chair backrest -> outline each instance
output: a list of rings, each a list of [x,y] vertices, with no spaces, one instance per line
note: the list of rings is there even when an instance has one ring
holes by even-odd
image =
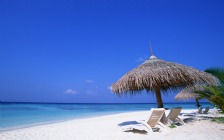
[[[208,105],[203,113],[206,114],[207,114],[210,108]]]
[[[180,107],[176,108],[172,108],[170,112],[167,117],[167,119],[172,120],[170,121],[175,121],[175,120],[180,113],[182,109],[183,108]]]
[[[148,121],[147,122],[148,125],[152,127],[157,126],[155,125],[159,122],[163,115],[165,111],[165,109],[164,108],[160,108],[158,109],[152,109],[152,112],[150,117]]]
[[[199,107],[198,109],[198,113],[201,114],[202,112],[203,107]]]

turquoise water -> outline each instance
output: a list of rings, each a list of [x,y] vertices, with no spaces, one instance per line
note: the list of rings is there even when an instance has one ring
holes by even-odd
[[[7,130],[20,128],[43,124],[56,122],[74,119],[84,118],[97,116],[104,115],[119,113],[123,112],[138,111],[150,110],[151,108],[155,108],[158,106],[154,103],[150,104],[57,104],[25,103],[0,103],[0,131],[3,131]],[[163,105],[167,108],[177,107],[181,107],[184,109],[196,109],[195,103],[167,103]],[[204,106],[208,106],[212,107],[211,103],[200,103]]]

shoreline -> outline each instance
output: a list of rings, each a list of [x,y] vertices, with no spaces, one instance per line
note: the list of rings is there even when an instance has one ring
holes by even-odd
[[[49,121],[37,123],[22,125],[9,127],[5,128],[1,128],[0,131],[0,133],[3,132],[9,131],[22,129],[26,128],[30,128],[32,127],[45,125],[52,124],[61,123],[69,121],[84,119],[86,119],[98,117],[102,117],[110,115],[114,115],[127,113],[140,112],[144,112],[149,110],[136,110],[136,111],[118,112],[106,112],[95,115],[89,115],[77,117],[76,118],[72,118],[61,120]],[[189,110],[192,111],[192,110],[197,111],[194,109],[183,109],[187,111]]]
[[[177,126],[177,128],[168,128],[168,131],[155,132],[152,134],[142,134],[130,132],[123,132],[121,127],[118,125],[127,121],[144,120],[149,117],[150,111],[134,111],[136,112],[121,113],[88,118],[76,119],[63,122],[54,123],[35,126],[32,127],[13,130],[8,131],[0,132],[0,140],[8,140],[12,139],[14,140],[25,139],[40,140],[38,139],[45,140],[72,140],[70,139],[78,140],[82,139],[83,140],[90,140],[88,139],[97,140],[105,139],[114,140],[112,139],[121,140],[127,139],[131,140],[142,139],[142,140],[151,139],[155,140],[158,139],[163,139],[163,138],[172,140],[178,139],[181,137],[187,140],[196,138],[206,140],[212,139],[219,140],[223,139],[224,135],[224,124],[220,124],[212,122],[209,120],[200,120],[189,122],[185,125]],[[188,110],[184,109],[181,113],[190,113],[196,110]],[[166,111],[166,115],[169,113]]]
[[[24,125],[15,126],[11,127],[3,128],[0,129],[0,133],[3,132],[11,131],[16,130],[22,129],[29,128],[37,126],[42,126],[52,124],[62,123],[65,122],[77,120],[78,122],[78,120],[87,119],[91,118],[102,117],[110,115],[114,115],[126,113],[137,112],[141,112],[146,111],[148,110],[136,110],[136,111],[118,112],[108,112],[100,113],[96,115],[86,115],[73,118],[66,119],[62,120],[49,121],[37,123]]]
[[[68,121],[76,119],[89,118],[102,116],[106,115],[110,115],[129,112],[146,111],[152,108],[156,108],[156,104],[152,103],[150,104],[140,103],[142,104],[137,103],[119,104],[94,104],[86,103],[81,105],[79,104],[63,104],[57,105],[49,103],[47,104],[40,104],[32,103],[30,106],[30,103],[26,104],[21,103],[21,104],[14,103],[12,104],[3,103],[1,106],[2,113],[0,125],[0,132],[7,131],[24,128],[41,125],[61,122]],[[168,108],[174,107],[181,106],[185,109],[191,109],[195,108],[195,104],[189,103],[184,104],[179,104],[173,103],[171,104],[167,103],[166,106]],[[211,106],[211,104],[207,103],[205,105]]]

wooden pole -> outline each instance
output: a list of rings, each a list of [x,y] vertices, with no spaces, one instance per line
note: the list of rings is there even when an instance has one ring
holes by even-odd
[[[154,90],[156,95],[157,105],[158,108],[164,108],[162,99],[160,91],[160,88],[155,88]],[[160,121],[161,122],[166,125],[168,122],[167,118],[164,112],[163,116]]]
[[[202,105],[199,104],[198,98],[196,98],[196,105],[198,108]]]
[[[161,89],[157,88],[153,91],[155,91],[157,103],[157,107],[159,108],[163,108],[163,103],[161,95],[160,90]]]

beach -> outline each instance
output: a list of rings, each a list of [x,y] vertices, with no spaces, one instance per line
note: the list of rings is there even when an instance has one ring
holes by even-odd
[[[224,140],[224,47],[224,0],[108,0],[0,0],[0,79],[0,140]]]
[[[0,139],[3,140],[65,140],[103,140],[107,139],[112,140],[127,140],[125,139],[134,140],[148,140],[150,139],[155,140],[159,139],[174,140],[176,139],[181,140],[197,140],[201,139],[206,140],[219,140],[223,139],[224,135],[224,125],[211,121],[205,117],[204,119],[188,119],[192,121],[185,122],[187,123],[176,127],[171,129],[172,128],[167,127],[166,131],[162,130],[158,132],[144,134],[129,132],[124,132],[120,124],[130,121],[143,120],[149,118],[150,111],[136,111],[138,112],[121,113],[112,115],[108,115],[95,117],[90,118],[78,119],[62,122],[35,126],[13,130],[8,131],[0,132]],[[196,110],[182,110],[181,114],[182,113],[189,113]],[[168,112],[166,110],[166,115]]]

